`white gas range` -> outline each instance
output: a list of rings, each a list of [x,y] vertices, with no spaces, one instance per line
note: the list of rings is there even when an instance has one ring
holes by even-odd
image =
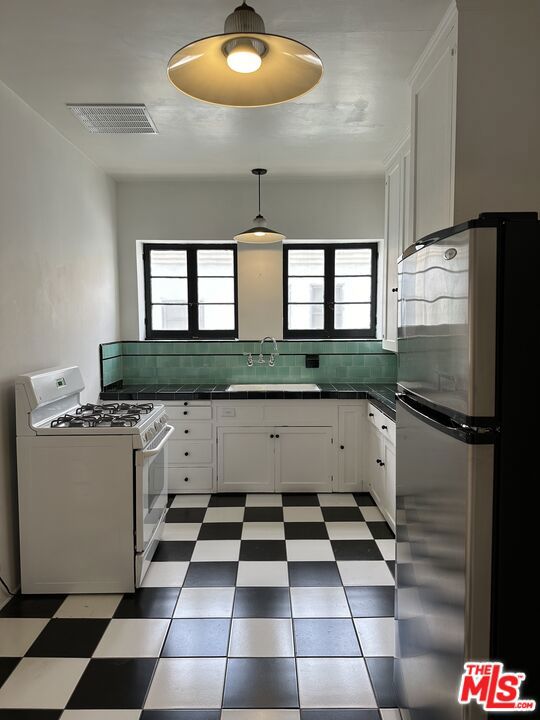
[[[84,384],[79,368],[75,366],[41,371],[20,376],[16,384],[16,412],[22,593],[90,593],[131,592],[140,585],[159,541],[167,507],[167,442],[174,429],[168,424],[164,406],[150,403],[121,403],[81,404],[80,397]]]

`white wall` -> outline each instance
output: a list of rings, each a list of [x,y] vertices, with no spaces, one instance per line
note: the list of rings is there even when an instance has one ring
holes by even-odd
[[[127,340],[140,338],[137,275],[137,243],[142,240],[181,241],[230,241],[235,234],[249,226],[256,212],[256,185],[254,179],[243,180],[197,181],[119,181],[117,194],[122,337]],[[271,226],[287,235],[289,239],[305,240],[380,239],[384,233],[384,177],[372,179],[331,179],[323,180],[297,179],[291,180],[263,179],[263,211]],[[239,323],[240,339],[254,339],[266,334],[280,337],[282,333],[282,253],[280,245],[254,248],[241,247],[239,251]]]
[[[0,333],[2,345],[0,356],[0,574],[14,589],[17,584],[16,474],[13,379],[20,373],[55,365],[76,363],[80,365],[87,384],[86,398],[96,398],[99,391],[98,344],[118,338],[117,260],[116,250],[115,184],[69,143],[8,88],[0,83]]]

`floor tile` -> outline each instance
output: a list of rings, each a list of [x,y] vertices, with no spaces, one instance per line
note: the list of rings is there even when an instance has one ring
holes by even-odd
[[[384,586],[382,587],[373,586],[369,587],[348,587],[345,589],[353,617],[394,617],[394,610],[395,588],[392,586]]]
[[[174,499],[171,505],[172,508],[181,508],[207,507],[211,497],[209,494],[193,495],[185,495],[177,494]]]
[[[341,579],[335,562],[315,562],[288,562],[289,568],[290,583],[291,587],[328,587],[341,586]]]
[[[358,493],[353,493],[353,496],[359,507],[364,507],[375,506],[375,502],[369,493],[365,492],[360,492]]]
[[[300,720],[300,710],[284,710],[286,709],[276,710],[269,709],[263,710],[259,709],[239,710],[240,709],[228,710],[226,709],[222,711],[221,720]]]
[[[332,546],[336,560],[383,560],[383,557],[375,541],[373,540],[332,540]]]
[[[395,555],[396,545],[395,540],[391,539],[378,539],[375,541],[381,553],[384,560],[391,561],[395,561]]]
[[[330,656],[345,657],[362,655],[352,620],[343,618],[335,619],[327,618],[323,619],[294,619],[294,630],[296,653],[297,657],[316,656]]]
[[[367,665],[379,707],[395,708],[398,704],[397,699],[397,695],[394,684],[394,658],[386,657],[366,658]]]
[[[125,594],[114,615],[115,618],[168,618],[172,617],[179,593],[179,588],[142,588],[131,594]]]
[[[378,539],[394,539],[394,534],[391,529],[389,525],[385,522],[368,522],[367,524],[373,538]]]
[[[191,562],[185,578],[184,587],[226,587],[235,586],[238,568],[238,563],[234,562]]]
[[[324,521],[321,509],[320,507],[283,506],[284,522],[315,522],[321,523]]]
[[[280,505],[279,507],[246,507],[244,518],[244,522],[283,522],[283,509]]]
[[[355,618],[354,621],[363,653],[366,657],[379,656],[394,656],[395,648],[395,620],[391,617],[382,617],[378,618]]]
[[[221,710],[144,710],[140,720],[220,720],[221,714]]]
[[[291,708],[298,707],[298,699],[295,664],[295,660],[291,658],[233,658],[228,661],[223,707],[228,708]]]
[[[284,540],[285,538],[284,524],[281,522],[248,522],[243,524],[242,537],[243,540]]]
[[[240,561],[287,561],[287,554],[285,541],[273,540],[242,540],[240,552]]]
[[[232,613],[235,591],[234,587],[225,587],[221,588],[183,588],[180,595],[174,614],[175,618],[192,618],[215,617],[222,618],[231,617]]]
[[[246,500],[246,507],[282,507],[282,496],[278,493],[273,494],[267,493],[263,493],[259,494],[248,494]]]
[[[162,525],[161,541],[192,541],[197,540],[202,523],[169,523]]]
[[[395,581],[395,561],[386,561],[387,566],[392,575]]]
[[[319,502],[322,507],[328,506],[329,507],[348,506],[357,507],[356,501],[352,494],[348,493],[320,493],[318,496]]]
[[[20,657],[24,655],[32,644],[43,630],[49,621],[47,618],[19,617],[0,617],[0,657]]]
[[[69,595],[58,609],[54,617],[63,619],[76,618],[96,619],[103,618],[111,618],[116,610],[123,596],[120,594],[106,594],[102,595]]]
[[[23,658],[0,689],[0,708],[24,708],[33,709],[46,708],[51,709],[64,708],[89,661],[85,659],[75,658]]]
[[[65,710],[61,716],[61,720],[139,720],[140,716],[140,710],[120,710],[105,709],[101,710]]]
[[[284,524],[285,536],[287,540],[297,540],[328,539],[328,533],[324,522],[317,523],[313,522],[288,522]]]
[[[378,710],[374,709],[361,709],[349,710],[345,709],[307,710],[301,710],[301,720],[380,720],[380,716]]]
[[[375,522],[384,521],[384,517],[377,507],[365,507],[360,510],[366,522]]]
[[[67,595],[17,595],[10,600],[0,611],[0,618],[4,617],[23,618],[51,618],[56,612],[65,599]]]
[[[394,580],[389,570],[384,561],[338,561],[338,567],[344,586],[389,585],[394,586]]]
[[[318,506],[319,502],[317,494],[299,493],[283,493],[282,497],[283,507],[288,507]]]
[[[235,523],[223,522],[211,522],[209,523],[203,523],[200,529],[198,540],[202,541],[211,540],[239,540],[242,535],[242,530],[243,526],[241,522]]]
[[[313,561],[334,561],[334,555],[330,541],[326,540],[286,540],[287,555],[287,559],[292,562]]]
[[[166,635],[170,621],[166,619],[113,619],[110,623],[94,653],[95,658],[158,657]]]
[[[134,709],[141,708],[151,680],[156,663],[155,659],[144,658],[130,659],[91,659],[67,705],[68,709]]]
[[[375,708],[376,704],[364,660],[360,658],[298,658],[297,665],[300,699],[301,708]]]
[[[192,554],[196,543],[192,541],[180,541],[160,541],[152,560],[154,562],[182,562],[191,560]]]
[[[165,657],[183,657],[226,656],[229,637],[230,625],[230,619],[203,618],[205,619],[174,619],[171,623],[167,637],[161,655]]]
[[[34,642],[27,652],[27,656],[34,657],[90,658],[101,639],[110,621],[106,619],[52,619]]]
[[[216,494],[212,495],[209,504],[210,507],[230,507],[239,506],[244,507],[246,503],[246,493],[224,493],[222,494]]]
[[[17,665],[20,659],[19,657],[0,657],[0,688],[2,685]]]
[[[363,521],[363,517],[358,507],[323,507],[321,509],[325,521],[330,522],[359,522]]]
[[[348,522],[330,522],[326,523],[328,534],[331,540],[367,540],[372,539],[372,535],[366,523],[364,522]]]
[[[235,618],[232,622],[229,650],[229,657],[294,657],[294,651],[291,619],[263,618]]]
[[[226,506],[222,507],[209,507],[206,512],[204,519],[204,523],[221,522],[242,522],[244,517],[245,508],[242,506],[235,506],[229,507]]]
[[[197,562],[207,562],[236,561],[239,559],[240,547],[240,540],[202,540],[197,542],[192,557],[192,561]]]
[[[233,613],[235,618],[286,618],[291,617],[291,608],[289,594],[289,589],[284,587],[237,587]]]
[[[15,709],[4,710],[0,708],[0,720],[59,720],[62,714],[62,710],[58,709],[56,710],[49,710]]]
[[[243,561],[239,562],[237,585],[247,587],[270,586],[288,586],[288,574],[286,562],[270,561]]]
[[[152,562],[143,580],[142,587],[180,587],[183,583],[188,567],[190,563],[186,562]]]
[[[220,708],[221,706],[226,664],[226,658],[162,658],[158,663],[157,668],[144,707],[151,709],[161,708],[166,709],[173,708],[177,709],[188,708]]]
[[[166,518],[166,523],[190,523],[188,524],[202,523],[207,511],[205,507],[200,508],[170,508],[167,513]]]
[[[350,617],[350,612],[345,593],[342,587],[292,587],[291,592],[292,615],[296,618],[319,618]]]

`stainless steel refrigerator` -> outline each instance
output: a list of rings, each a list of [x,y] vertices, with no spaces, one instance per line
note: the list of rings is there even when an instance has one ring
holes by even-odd
[[[534,508],[538,471],[534,377],[527,376],[527,361],[538,326],[540,278],[540,224],[535,213],[486,213],[474,220],[430,235],[407,249],[399,260],[398,331],[397,470],[397,640],[396,681],[402,715],[413,720],[455,720],[485,716],[476,705],[460,706],[456,700],[465,660],[502,660],[510,669],[528,672],[523,694],[535,697],[539,663],[532,655],[538,601],[535,592],[527,589],[525,556],[531,557],[531,577],[537,576],[537,512]]]

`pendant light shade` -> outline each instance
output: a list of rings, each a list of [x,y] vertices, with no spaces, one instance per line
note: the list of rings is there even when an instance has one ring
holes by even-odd
[[[169,78],[175,87],[185,94],[205,102],[232,107],[259,107],[287,102],[308,92],[320,81],[323,69],[322,62],[316,53],[302,43],[289,38],[266,33],[263,19],[244,1],[225,21],[224,33],[197,40],[178,50],[169,61],[167,70]]]
[[[258,176],[258,214],[253,220],[254,226],[234,236],[235,241],[242,243],[266,244],[279,242],[285,240],[286,236],[276,231],[269,228],[266,218],[261,213],[261,189],[260,191],[261,176],[266,174],[268,170],[261,168],[256,168],[252,170],[252,174]]]

